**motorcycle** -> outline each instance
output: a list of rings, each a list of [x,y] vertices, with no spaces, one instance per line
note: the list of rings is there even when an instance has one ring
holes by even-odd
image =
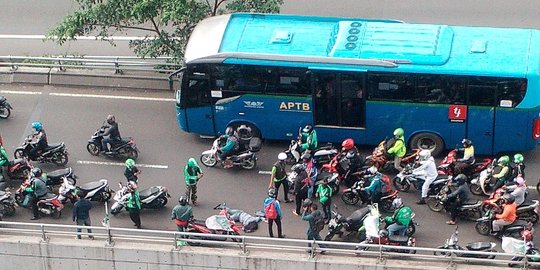
[[[425,181],[424,175],[420,174],[414,174],[413,171],[412,164],[408,164],[402,172],[398,173],[393,179],[393,186],[399,191],[403,192],[407,192],[410,188],[412,186],[420,192]],[[440,190],[449,180],[446,175],[439,175],[429,186],[428,196],[431,195],[436,195]]]
[[[360,200],[362,205],[368,203],[369,203],[369,199],[365,193],[365,192],[361,190],[366,187],[366,182],[363,178],[362,180],[355,182],[351,188],[347,188],[343,190],[341,197],[342,201],[346,204],[350,205],[354,205],[358,203]]]
[[[5,119],[6,119],[10,116],[11,112],[12,109],[13,111],[13,108],[4,96],[0,96],[0,118]]]
[[[1,217],[8,216],[12,216],[14,215],[16,211],[15,204],[15,200],[12,196],[12,192],[5,190],[7,191],[0,191],[0,219],[1,221]]]
[[[515,237],[519,237],[521,231],[528,226],[533,226],[524,220],[516,219],[513,223],[505,226],[498,232],[496,236],[500,238],[504,236]],[[484,216],[476,220],[475,229],[479,234],[484,235],[488,235],[493,232],[492,223],[495,218],[495,214],[493,209],[486,212]]]
[[[105,132],[105,127],[101,127],[94,133],[88,141],[87,146],[87,150],[92,156],[97,156],[101,153],[109,157],[114,158],[130,159],[136,160],[138,157],[139,151],[132,137],[123,138],[118,142],[114,144],[110,143],[110,151],[105,151],[102,147],[102,140],[104,139],[103,135]]]
[[[444,209],[449,213],[448,205],[445,203],[450,192],[450,188],[448,185],[444,185],[441,189],[438,194],[429,196],[428,197],[426,202],[431,211],[440,212]],[[476,220],[482,216],[481,205],[482,207],[482,201],[470,200],[463,203],[459,208],[459,212],[458,216],[462,218],[472,220]]]
[[[458,225],[452,235],[446,240],[444,245],[437,247],[437,249],[450,250],[458,250],[462,251],[464,250],[482,252],[496,252],[495,248],[496,244],[492,242],[476,242],[468,243],[465,248],[461,247],[458,243],[459,238],[458,235]],[[463,253],[454,253],[459,257],[477,258],[488,259],[493,259],[497,256],[493,255],[483,255],[467,253]],[[444,256],[451,256],[453,252],[438,251],[434,251],[433,254],[437,256],[439,255]]]
[[[348,237],[353,234],[357,234],[359,230],[363,225],[364,220],[367,216],[370,210],[368,207],[361,208],[353,212],[350,216],[345,218],[341,214],[337,212],[337,206],[334,205],[333,209],[331,210],[332,216],[328,224],[328,234],[325,236],[324,241],[331,241],[333,237],[337,234],[341,239],[346,231],[348,233],[346,237]]]
[[[343,155],[337,154],[327,163],[322,165],[320,169],[321,173],[320,174],[328,173],[337,174],[338,180],[338,184],[336,192],[339,190],[339,184],[344,182],[347,187],[351,187],[355,182],[360,181],[365,173],[366,167],[357,171],[353,172],[350,168],[350,161]]]
[[[399,246],[416,247],[416,239],[410,235],[408,236],[393,235],[389,235],[388,231],[385,229],[380,230],[380,222],[381,216],[379,212],[376,203],[370,207],[371,208],[370,213],[364,220],[364,226],[366,239],[360,243],[361,245],[356,249],[367,250],[370,248],[367,246],[362,246],[362,244],[374,244],[390,246]],[[383,250],[391,252],[404,252],[414,254],[416,253],[416,250],[395,249],[384,247]]]
[[[58,200],[64,205],[69,201],[73,204],[75,204],[78,199],[77,194],[78,194],[78,190],[76,186],[65,176],[63,177],[62,178],[62,182],[63,181],[59,188],[58,193]]]
[[[73,169],[71,167],[67,168],[61,169],[46,173],[47,180],[46,184],[51,187],[60,185],[64,182],[64,178],[68,178],[67,179],[71,185],[75,185],[77,181],[78,177],[78,176],[74,174]]]
[[[44,150],[38,151],[36,159],[30,159],[33,161],[45,162],[52,163],[58,166],[63,166],[67,164],[68,160],[68,153],[64,142],[56,144],[51,144]],[[25,157],[29,159],[29,153],[35,146],[31,141],[31,135],[25,139],[22,145],[15,150],[14,155],[16,159]]]
[[[109,188],[108,184],[108,180],[104,179],[100,179],[102,180],[87,183],[83,185],[78,187],[78,190],[84,192],[84,194],[86,194],[85,198],[90,200],[93,201],[97,201],[102,202],[109,201],[112,196],[113,191]]]
[[[370,166],[374,165],[378,168],[380,172],[390,172],[394,170],[394,162],[392,158],[387,154],[387,150],[388,146],[393,144],[393,139],[387,140],[385,139],[376,146],[372,152],[372,154],[366,157],[366,163],[370,165]],[[412,151],[405,154],[401,161],[401,166],[406,165],[410,163],[414,163],[416,158],[421,150],[422,149],[413,149]]]
[[[230,221],[225,215],[214,215],[209,217],[208,217],[204,223],[194,219],[189,220],[186,231],[192,233],[198,233],[202,236],[187,236],[188,239],[215,240],[213,241],[226,241],[228,238],[220,237],[211,237],[211,235],[230,235],[235,236],[240,235],[241,227],[237,226],[234,222]],[[188,242],[189,245],[200,245],[200,243],[192,242]],[[238,239],[234,238],[230,238],[234,242],[238,242]]]
[[[47,193],[44,197],[37,202],[38,210],[40,212],[44,214],[52,216],[52,217],[57,219],[61,217],[61,212],[64,207],[64,204],[59,200],[57,195],[51,193]]]
[[[497,180],[493,177],[495,166],[496,160],[493,160],[491,164],[485,169],[480,172],[480,175],[472,179],[469,186],[471,193],[475,195],[482,195],[489,196],[495,185]]]
[[[154,209],[159,209],[164,207],[167,203],[170,196],[168,193],[166,188],[162,186],[153,186],[139,192],[141,203],[141,208]],[[115,215],[119,213],[126,206],[127,202],[128,187],[119,183],[119,190],[115,193],[114,197],[115,203],[111,207],[111,214]]]
[[[457,174],[455,170],[455,166],[457,162],[458,158],[458,150],[452,149],[447,155],[439,164],[437,168],[439,175],[456,176]],[[468,180],[469,181],[478,175],[482,171],[488,167],[493,160],[489,158],[485,158],[480,161],[473,164],[464,170],[462,173],[466,175]]]
[[[523,261],[526,257],[527,262],[540,263],[540,251],[536,247],[533,242],[533,233],[534,229],[530,226],[527,226],[521,233],[520,239],[517,239],[509,237],[503,237],[502,243],[502,247],[503,251],[507,253],[518,254],[523,254],[527,256],[516,256],[512,257],[511,261],[516,262]],[[524,266],[522,262],[521,264],[515,263],[509,263],[508,267]]]
[[[334,156],[338,154],[338,149],[334,148],[332,144],[328,144],[318,148],[313,151],[312,156],[315,164],[318,165],[328,163]],[[302,153],[301,150],[301,142],[298,140],[291,140],[289,147],[285,152],[287,155],[286,163],[289,165],[293,165],[300,162]]]
[[[24,158],[19,158],[8,162],[6,173],[9,179],[15,179],[19,180],[27,178],[30,173],[31,169],[32,168],[28,159]],[[0,182],[4,181],[2,174],[3,173],[0,173]],[[1,172],[1,168],[0,171]]]
[[[239,166],[246,170],[250,170],[255,168],[257,159],[255,153],[261,150],[261,139],[254,137],[250,139],[248,149],[240,152],[227,158],[231,160],[233,166]],[[201,155],[200,160],[205,166],[209,167],[213,167],[220,161],[220,163],[224,168],[224,162],[226,161],[221,161],[219,157],[218,153],[219,151],[221,138],[217,138],[213,143],[212,148],[209,150],[204,151]]]
[[[539,214],[537,213],[537,209],[539,205],[539,200],[525,200],[522,204],[518,206],[516,210],[517,218],[523,220],[536,224],[539,219]],[[491,194],[487,199],[483,200],[482,205],[482,210],[484,213],[492,209],[500,209],[500,200],[504,194],[508,191],[504,185]]]

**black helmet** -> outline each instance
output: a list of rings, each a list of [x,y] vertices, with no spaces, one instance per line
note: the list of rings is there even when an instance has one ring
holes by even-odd
[[[106,120],[108,124],[112,124],[115,123],[115,116],[113,115],[108,115]]]
[[[42,175],[42,171],[41,169],[36,167],[37,168],[33,168],[31,172],[31,174],[35,177],[41,177]]]
[[[302,153],[301,159],[310,159],[311,158],[311,154],[307,152],[306,151],[303,155]]]
[[[304,207],[308,207],[312,205],[313,203],[313,201],[311,199],[307,198],[303,200],[302,205]]]
[[[467,176],[463,174],[460,174],[458,175],[453,178],[453,182],[458,183],[456,184],[461,185],[465,183],[467,179]]]
[[[515,196],[511,194],[506,194],[502,196],[504,197],[503,198],[506,202],[506,203],[510,204],[515,202]]]
[[[268,196],[274,198],[276,198],[276,190],[274,188],[270,188],[268,191]]]
[[[225,133],[226,134],[230,136],[232,136],[234,134],[234,130],[233,128],[229,126],[229,127],[226,128]]]
[[[180,196],[179,200],[178,201],[180,205],[185,206],[188,202],[186,196]]]
[[[310,125],[306,125],[303,129],[302,131],[306,133],[311,133],[313,131],[313,127]]]
[[[300,173],[305,169],[303,165],[301,164],[296,164],[291,168],[292,170],[293,171],[297,173]]]
[[[468,139],[466,139],[466,138],[462,140],[462,144],[466,147],[468,147],[472,145],[472,141]]]

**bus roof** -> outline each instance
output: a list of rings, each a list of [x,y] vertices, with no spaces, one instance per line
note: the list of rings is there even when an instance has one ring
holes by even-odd
[[[472,27],[424,24],[413,24],[387,20],[368,20],[364,19],[267,14],[255,14],[237,13],[209,18],[198,24],[191,37],[186,50],[186,63],[203,58],[215,58],[228,59],[238,63],[244,62],[254,64],[265,61],[296,62],[295,65],[310,67],[318,65],[347,65],[351,68],[378,70],[390,68],[408,72],[523,77],[530,73],[538,74],[539,53],[530,49],[540,47],[540,34],[538,30],[509,28]]]

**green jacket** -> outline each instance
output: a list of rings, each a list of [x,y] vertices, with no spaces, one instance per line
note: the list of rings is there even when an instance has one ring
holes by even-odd
[[[321,204],[325,204],[330,198],[332,195],[332,189],[329,185],[325,184],[319,184],[316,193],[318,194],[319,200]]]
[[[188,205],[183,205],[177,204],[173,209],[171,215],[171,219],[176,219],[182,221],[187,221],[194,217],[193,216],[192,207]]]
[[[4,147],[2,146],[0,146],[0,166],[4,166],[9,160],[9,159]]]
[[[403,157],[406,153],[406,148],[404,138],[405,137],[401,136],[395,140],[394,145],[390,148],[387,150],[388,154],[393,155],[400,157]]]
[[[411,208],[406,206],[402,206],[404,207],[401,207],[395,211],[393,216],[391,217],[389,216],[385,217],[385,222],[388,223],[396,223],[400,225],[407,226],[409,225],[412,219],[413,212]]]
[[[184,169],[184,173],[185,181],[186,185],[194,185],[197,183],[199,174],[202,174],[202,171],[200,167],[195,165],[196,166],[192,166],[186,165]]]
[[[315,130],[313,130],[310,134],[303,132],[301,134],[302,150],[307,150],[305,149],[313,150],[317,148],[318,146],[318,142],[317,135]]]
[[[129,194],[128,201],[126,205],[126,208],[129,209],[141,209],[141,203],[140,199],[139,192],[140,191],[136,190]]]

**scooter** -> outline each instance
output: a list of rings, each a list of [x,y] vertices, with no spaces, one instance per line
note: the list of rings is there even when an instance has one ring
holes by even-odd
[[[440,212],[444,209],[449,212],[448,205],[446,204],[447,198],[450,192],[450,189],[448,185],[444,185],[441,189],[438,194],[428,196],[426,203],[427,203],[429,209],[435,212]],[[475,200],[470,200],[465,202],[460,206],[458,210],[459,212],[458,216],[462,218],[472,220],[476,220],[482,216],[481,206],[483,202]]]
[[[492,223],[495,218],[495,214],[493,209],[487,212],[486,212],[484,216],[476,220],[475,229],[479,234],[484,235],[488,235],[493,232]],[[513,223],[505,226],[497,233],[496,237],[500,238],[504,236],[510,236],[519,237],[521,231],[529,224],[527,221],[516,219]]]
[[[88,183],[78,187],[78,189],[86,194],[85,198],[90,200],[93,201],[97,201],[102,202],[109,201],[112,196],[113,191],[109,188],[108,181],[107,179],[101,179],[101,180]]]
[[[4,96],[0,96],[0,118],[5,119],[6,119],[10,116],[11,112],[12,109],[13,111],[13,108]]]
[[[52,216],[52,217],[57,219],[61,217],[61,212],[64,207],[63,203],[59,200],[57,195],[51,193],[47,193],[44,197],[37,202],[38,210],[40,212],[44,214]]]
[[[328,144],[318,148],[313,151],[312,157],[316,165],[319,165],[327,163],[336,155],[339,153],[338,149],[334,148],[332,144]],[[298,140],[291,140],[289,147],[285,152],[287,155],[286,163],[289,165],[292,165],[300,162],[302,153],[301,150],[301,142]]]
[[[28,159],[24,158],[19,158],[8,162],[7,169],[6,173],[9,179],[13,179],[20,180],[27,178],[30,173],[32,167]],[[2,174],[0,172],[0,182],[4,181]]]
[[[361,201],[361,205],[369,203],[369,198],[368,200],[367,195],[362,189],[366,187],[366,183],[365,178],[354,183],[352,187],[344,189],[341,196],[342,201],[346,204],[350,205],[354,205]]]
[[[215,215],[208,217],[204,223],[197,220],[193,219],[188,222],[187,228],[187,232],[194,233],[198,233],[202,236],[188,236],[189,239],[214,240],[215,241],[226,241],[228,238],[220,237],[213,237],[210,235],[231,235],[233,236],[240,235],[241,228],[231,221],[224,215]],[[192,242],[188,242],[189,245],[201,245],[198,243]],[[238,239],[234,238],[230,238],[234,242],[238,242]]]
[[[344,182],[347,187],[351,187],[356,182],[362,179],[365,172],[366,167],[363,169],[354,172],[350,170],[350,161],[343,155],[337,154],[327,163],[322,165],[320,169],[321,174],[328,173],[337,174],[338,178],[338,185],[336,188],[338,188],[340,183]],[[334,193],[338,191],[335,189]]]
[[[60,185],[64,182],[64,178],[68,178],[67,179],[71,185],[75,185],[77,182],[78,176],[74,174],[73,170],[71,167],[67,167],[69,168],[60,169],[50,172],[49,172],[45,174],[47,178],[47,183],[46,181],[47,186],[56,186]]]
[[[417,190],[421,190],[423,185],[425,181],[425,174],[419,174],[413,173],[414,168],[414,164],[407,164],[403,170],[396,175],[393,179],[393,184],[396,189],[402,192],[407,192],[410,188],[412,184]]]
[[[333,209],[331,210],[332,216],[328,224],[328,234],[325,236],[324,241],[331,241],[333,237],[337,234],[341,239],[346,231],[347,233],[346,238],[354,234],[357,234],[359,229],[363,226],[364,219],[366,218],[370,210],[366,207],[357,210],[353,212],[350,216],[345,218],[337,211],[337,206],[334,205]]]
[[[444,245],[437,247],[437,249],[448,250],[458,250],[462,251],[464,250],[482,252],[496,252],[495,248],[496,244],[492,242],[476,242],[468,243],[465,247],[465,249],[458,244],[459,237],[458,236],[458,225],[452,235],[446,240]],[[456,253],[456,256],[461,257],[476,258],[493,259],[497,256],[494,255],[483,255],[467,253],[463,253],[459,252],[461,253]],[[444,256],[451,256],[453,252],[438,251],[434,251],[433,254],[437,256],[439,255]]]
[[[437,168],[439,175],[456,176],[455,166],[457,162],[458,158],[457,156],[458,152],[456,149],[452,149],[447,155],[439,164]],[[492,163],[492,159],[488,158],[484,158],[478,162],[476,162],[464,170],[462,173],[466,175],[469,182],[475,177],[482,171],[488,167]]]
[[[536,210],[539,205],[539,200],[525,200],[522,204],[518,206],[516,210],[517,218],[523,220],[536,224],[539,219],[539,215]],[[507,191],[506,185],[493,192],[487,199],[482,201],[482,210],[484,213],[492,209],[496,208],[500,208],[500,200]]]
[[[159,209],[164,207],[167,203],[170,196],[168,193],[166,188],[162,186],[153,186],[139,192],[139,196],[141,201],[142,208],[153,209]],[[128,190],[127,185],[123,185],[119,182],[119,190],[115,193],[114,197],[115,203],[111,207],[111,214],[115,215],[121,212],[127,204],[127,198]]]
[[[394,170],[394,161],[390,159],[390,157],[387,153],[388,146],[393,144],[392,139],[385,139],[376,146],[372,152],[372,154],[366,157],[366,163],[370,165],[370,166],[374,165],[378,168],[380,172],[390,172]],[[413,163],[421,150],[419,149],[413,149],[412,151],[405,154],[401,161],[401,165],[405,165],[411,163]]]
[[[489,196],[493,190],[497,180],[493,177],[495,166],[496,160],[493,160],[491,164],[485,169],[480,172],[480,175],[472,179],[469,186],[471,193],[475,195],[482,195]]]
[[[507,253],[520,254],[525,254],[526,256],[515,256],[510,259],[514,262],[521,262],[526,258],[527,262],[537,263],[536,264],[540,263],[540,251],[536,247],[533,242],[534,229],[530,226],[527,226],[520,234],[520,239],[510,238],[512,237],[503,237],[502,246],[503,251]],[[509,263],[507,267],[513,267],[524,266],[524,263]]]
[[[101,153],[109,157],[114,158],[130,159],[136,160],[138,157],[139,151],[137,147],[133,138],[131,137],[126,138],[122,138],[120,142],[115,143],[114,146],[111,142],[110,150],[105,152],[102,146],[103,135],[105,132],[105,127],[103,126],[94,133],[88,141],[87,146],[87,150],[92,156],[97,156]]]
[[[15,215],[16,210],[15,205],[15,200],[12,195],[13,194],[9,191],[0,191],[0,221],[2,216],[11,216]]]
[[[62,178],[62,183],[59,188],[58,191],[58,199],[61,203],[65,205],[68,201],[72,203],[73,204],[75,204],[78,199],[77,195],[78,191],[77,187],[65,176],[63,177]]]
[[[63,166],[67,164],[68,160],[68,153],[64,142],[56,144],[51,144],[44,150],[38,151],[36,159],[30,159],[33,161],[45,162],[52,163],[58,166]],[[16,159],[25,157],[29,159],[29,153],[35,146],[31,141],[31,135],[25,139],[22,145],[15,150],[14,155]]]
[[[249,143],[249,149],[236,154],[226,158],[231,161],[233,166],[238,166],[244,169],[249,170],[255,168],[257,160],[255,153],[260,151],[262,144],[260,138],[253,137]],[[200,157],[200,161],[207,167],[213,167],[219,162],[224,168],[224,161],[219,160],[219,154],[218,154],[221,138],[217,138],[213,143],[212,148],[203,152]]]

